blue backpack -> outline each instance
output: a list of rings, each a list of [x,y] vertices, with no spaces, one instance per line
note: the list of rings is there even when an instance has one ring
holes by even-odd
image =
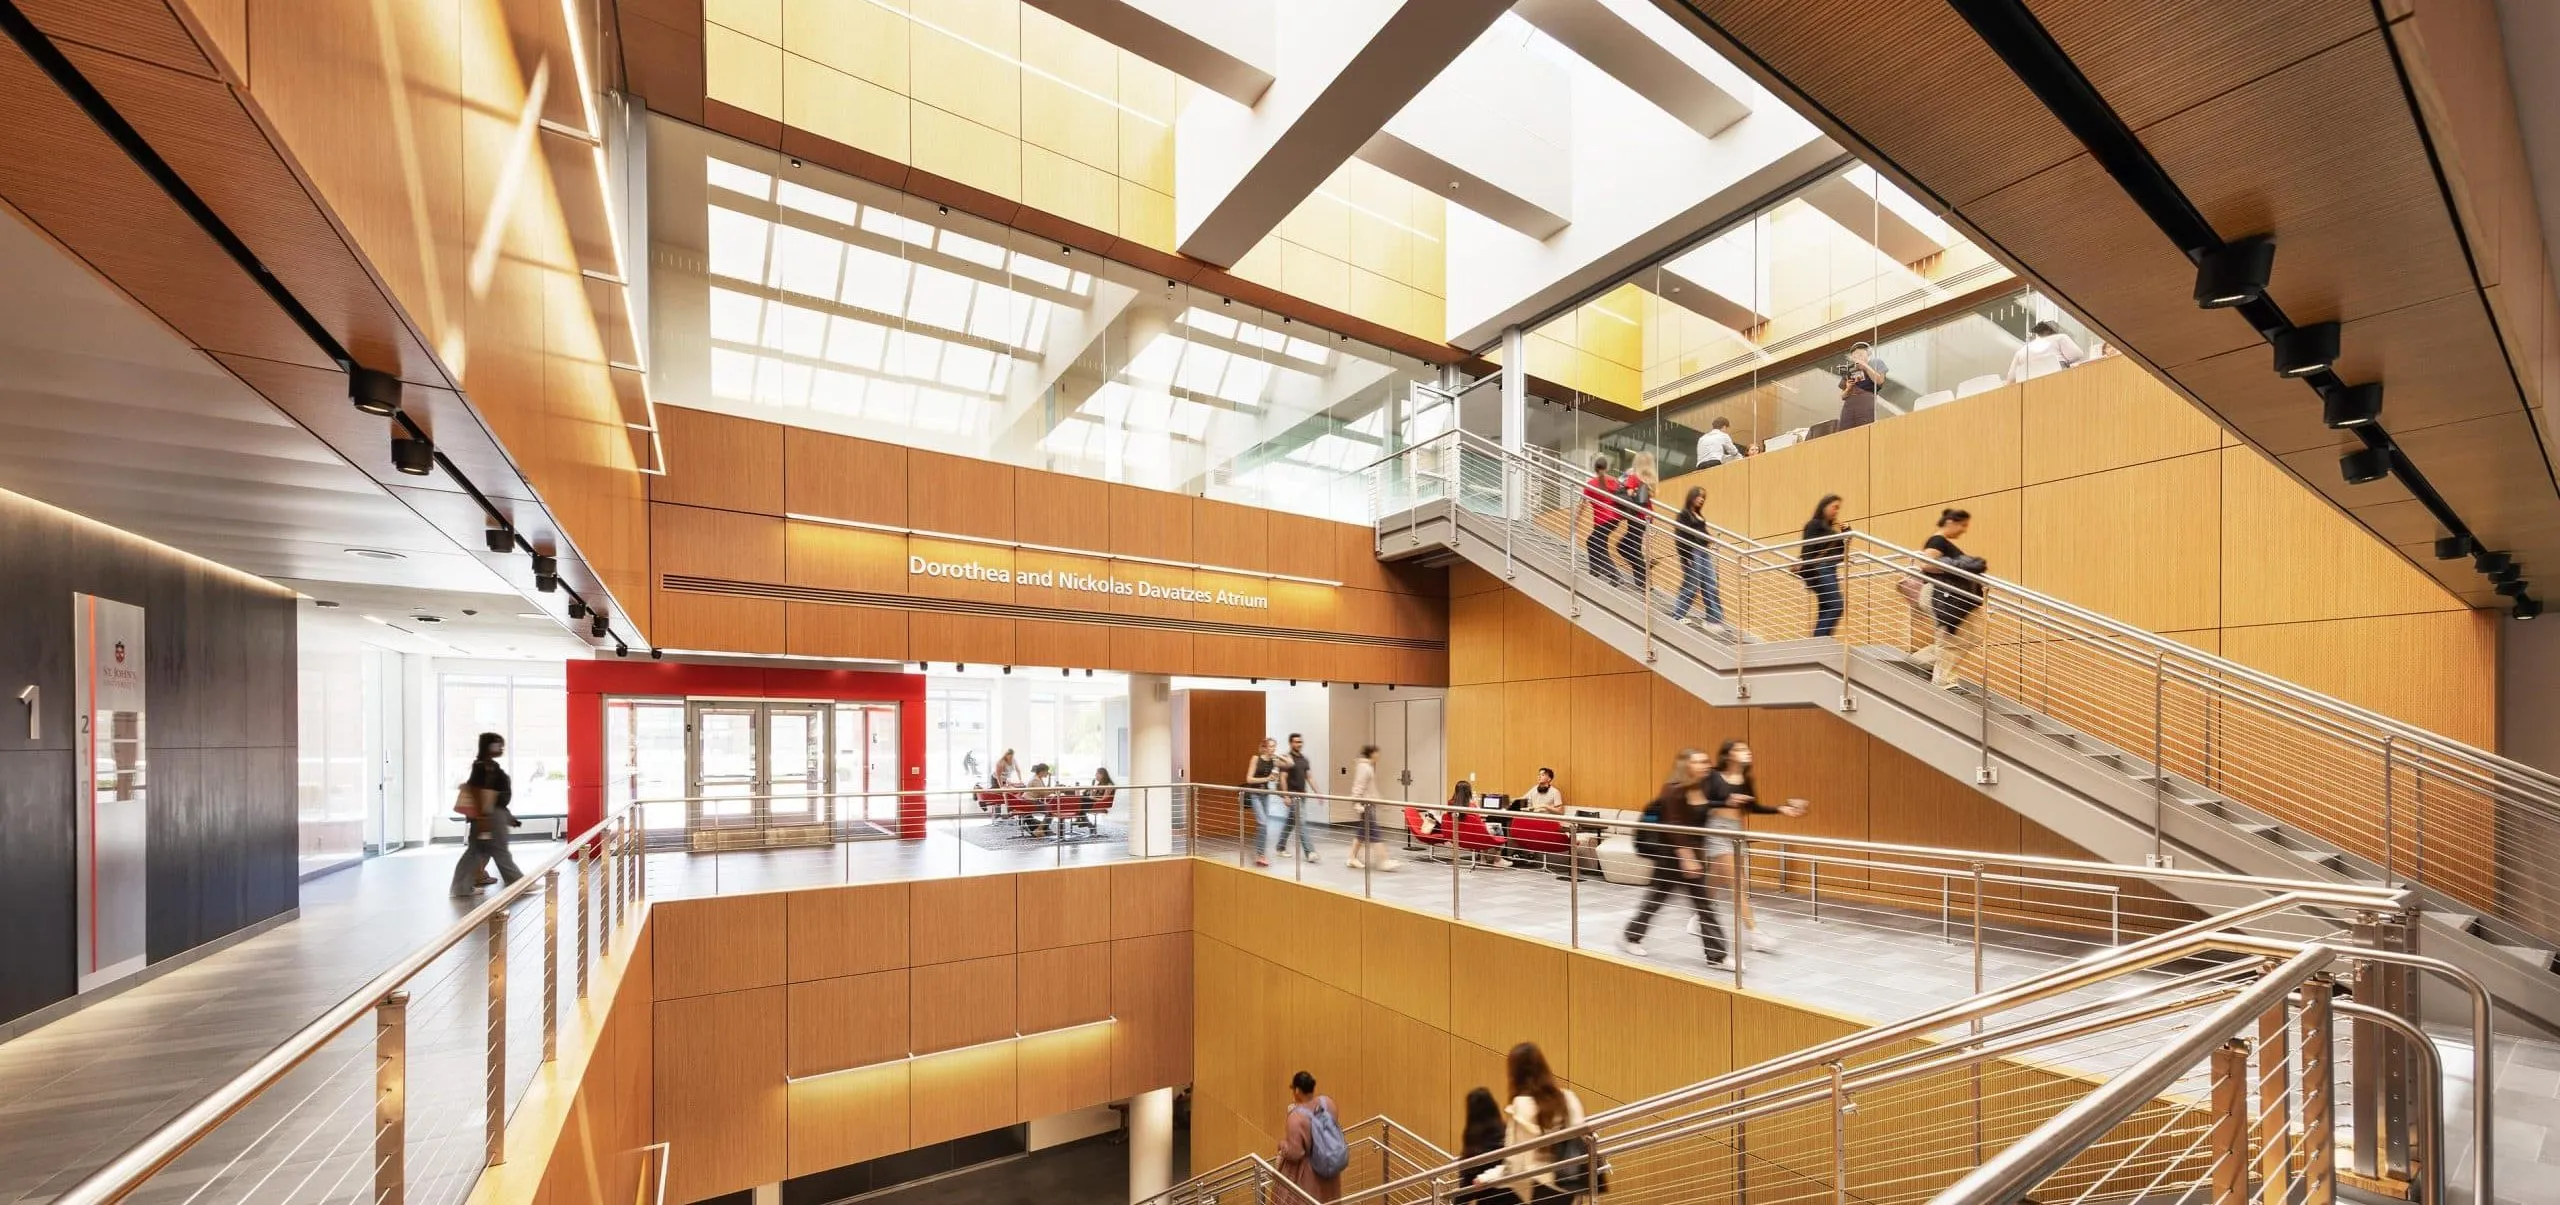
[[[1328,1179],[1339,1177],[1347,1167],[1349,1156],[1346,1142],[1328,1103],[1320,1103],[1309,1109],[1311,1124],[1311,1147],[1308,1159],[1310,1168],[1320,1177]]]

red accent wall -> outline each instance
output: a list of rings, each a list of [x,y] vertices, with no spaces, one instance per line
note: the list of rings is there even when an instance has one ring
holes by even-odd
[[[605,696],[714,696],[894,703],[900,704],[899,757],[901,796],[901,836],[911,839],[924,837],[925,677],[919,674],[691,664],[617,659],[566,662],[569,832],[580,832],[602,820]]]

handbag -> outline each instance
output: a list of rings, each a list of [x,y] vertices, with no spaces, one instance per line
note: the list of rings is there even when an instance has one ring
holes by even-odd
[[[1550,1146],[1550,1166],[1555,1167],[1554,1188],[1568,1195],[1605,1194],[1609,1191],[1608,1170],[1604,1163],[1594,1174],[1589,1144],[1584,1138],[1576,1137],[1562,1140]]]
[[[486,815],[489,791],[466,783],[459,788],[452,809],[454,814],[463,818],[476,820]]]
[[[1925,608],[1930,583],[1916,576],[1906,576],[1897,581],[1897,589],[1908,605],[1917,610]]]

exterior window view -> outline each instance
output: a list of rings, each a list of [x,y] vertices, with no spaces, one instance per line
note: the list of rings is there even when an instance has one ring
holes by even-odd
[[[2560,630],[2539,621],[2560,554],[2559,83],[2560,9],[2529,3],[2067,5],[2059,0],[1218,0],[51,0],[0,7],[0,599],[0,1202],[339,1205],[1814,1203],[1881,1205],[2560,1205]]]

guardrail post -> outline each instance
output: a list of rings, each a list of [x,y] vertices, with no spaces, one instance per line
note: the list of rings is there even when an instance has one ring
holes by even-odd
[[[554,1062],[557,1057],[557,1027],[560,1004],[558,967],[559,903],[560,875],[556,866],[545,872],[542,993],[543,1009],[543,1063]]]
[[[1844,1071],[1841,1063],[1834,1061],[1827,1065],[1833,1116],[1832,1121],[1834,1192],[1834,1205],[1848,1205],[1846,1126],[1850,1108],[1843,1081]]]
[[[408,992],[396,989],[375,1005],[377,1065],[373,1197],[374,1205],[404,1205],[405,1196],[407,1020]]]
[[[1569,948],[1579,950],[1579,868],[1581,848],[1578,831],[1568,829],[1567,846],[1569,885]]]
[[[2386,886],[2394,886],[2395,820],[2394,777],[2395,737],[2387,733],[2382,740],[2382,815],[2383,881]]]
[[[1731,960],[1735,988],[1742,988],[1744,981],[1745,950],[1748,946],[1744,909],[1746,905],[1748,844],[1737,834],[1731,841],[1732,847],[1734,917],[1732,929],[1728,936],[1728,953]],[[1713,908],[1711,882],[1702,893],[1708,908]],[[1701,917],[1700,924],[1707,923],[1707,918]]]
[[[2152,819],[2154,844],[2153,865],[2165,865],[2165,809],[2167,798],[2164,751],[2165,737],[2165,667],[2162,651],[2154,650],[2153,746],[2152,754],[2154,805]]]
[[[2211,1176],[2213,1205],[2248,1205],[2248,1103],[2247,1080],[2248,1047],[2235,1040],[2218,1047],[2210,1057],[2210,1084],[2212,1119],[2209,1141],[2213,1155]]]
[[[599,904],[598,957],[611,948],[616,922],[617,879],[621,871],[621,862],[616,845],[617,829],[614,822],[609,822],[598,835],[594,850],[601,863],[601,898]]]
[[[503,909],[492,914],[488,923],[485,1117],[486,1125],[486,1165],[497,1165],[504,1161],[507,958],[508,915]]]
[[[576,923],[575,991],[578,1000],[585,1000],[589,993],[589,967],[594,948],[591,941],[592,872],[594,859],[591,851],[579,851],[572,855],[577,864],[576,881],[577,898]]]
[[[2301,1073],[2304,1132],[2295,1172],[2304,1181],[2303,1205],[2336,1205],[2334,1130],[2335,1125],[2332,1000],[2329,980],[2322,978],[2313,980],[2304,987],[2301,1021]]]
[[[2291,1060],[2290,1017],[2286,1007],[2281,1003],[2260,1016],[2256,1046],[2256,1094],[2258,1114],[2257,1163],[2261,1205],[2290,1205],[2292,1190],[2288,1156],[2295,1144],[2288,1066]]]
[[[2409,1082],[2414,1055],[2399,1032],[2373,1022],[2357,1021],[2354,1026],[2352,1167],[2360,1177],[2406,1179],[2410,1176]],[[2351,992],[2357,1002],[2416,1022],[2418,1016],[2416,979],[2410,968],[2370,959],[2355,962]],[[2413,944],[2407,918],[2367,913],[2359,916],[2350,930],[2358,945],[2407,953]]]

